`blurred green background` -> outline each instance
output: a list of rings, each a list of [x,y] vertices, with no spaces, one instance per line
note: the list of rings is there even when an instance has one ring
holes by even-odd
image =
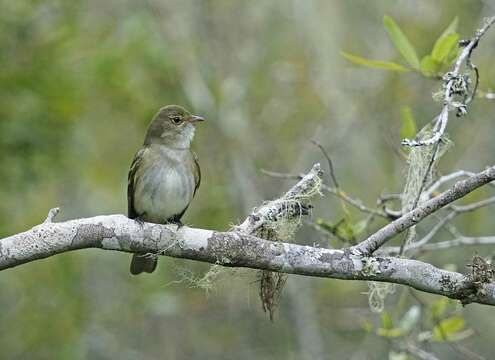
[[[438,113],[440,106],[430,98],[440,83],[413,73],[402,74],[353,66],[338,54],[343,50],[370,58],[402,62],[381,25],[384,14],[394,17],[422,55],[429,52],[436,38],[456,15],[461,36],[469,38],[484,17],[495,13],[493,2],[468,0],[416,1],[301,1],[162,0],[54,1],[0,0],[0,238],[27,229],[41,222],[51,207],[62,207],[58,220],[126,212],[127,172],[133,155],[143,141],[145,129],[154,112],[163,105],[177,103],[210,120],[199,127],[194,146],[202,165],[203,183],[184,220],[192,226],[224,230],[242,219],[255,206],[282,193],[292,182],[266,177],[259,169],[298,173],[325,159],[309,140],[316,139],[331,153],[342,188],[372,205],[382,192],[400,192],[404,182],[405,161],[395,154],[400,142],[400,108],[409,105],[420,127]],[[365,283],[290,277],[274,324],[260,308],[256,278],[254,271],[225,272],[209,291],[190,285],[189,277],[200,277],[210,266],[185,260],[161,259],[158,270],[151,276],[130,277],[128,270],[130,255],[90,249],[57,256],[0,273],[0,359],[388,359],[390,341],[363,330],[363,322],[379,323],[379,316],[369,310]],[[476,171],[492,163],[495,151],[493,111],[495,102],[478,99],[465,119],[452,119],[448,130],[456,145],[443,159],[439,169],[444,172],[461,168]],[[462,344],[486,358],[493,358],[493,308],[472,304],[460,311],[475,333]],[[480,70],[482,91],[495,86],[495,30],[491,30],[473,57]],[[423,257],[438,266],[451,263],[462,272],[476,249],[465,247]],[[495,233],[489,210],[459,220],[460,227],[469,235]],[[335,222],[343,216],[340,202],[329,195],[316,201],[313,217]],[[296,237],[298,243],[328,245],[328,240],[309,228],[303,228]],[[448,344],[436,344],[431,348],[440,358],[461,359],[465,358]],[[407,298],[400,309],[392,295],[388,309],[396,317],[415,301]],[[427,305],[439,297],[417,294]],[[478,254],[491,255],[491,248],[478,248]],[[362,215],[352,212],[357,221]]]

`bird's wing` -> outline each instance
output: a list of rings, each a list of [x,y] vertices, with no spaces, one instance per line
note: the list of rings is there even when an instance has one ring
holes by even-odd
[[[135,219],[140,215],[136,211],[134,207],[134,192],[136,184],[135,183],[135,175],[139,168],[142,164],[145,153],[149,150],[145,147],[144,147],[137,151],[135,155],[128,174],[128,189],[127,193],[128,203],[128,218]]]
[[[195,152],[192,152],[194,162],[194,166],[193,170],[195,181],[195,187],[193,197],[200,185],[201,181],[201,172],[198,158]]]

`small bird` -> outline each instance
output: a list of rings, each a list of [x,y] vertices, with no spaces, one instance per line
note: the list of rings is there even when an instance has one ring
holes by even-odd
[[[187,110],[177,105],[169,105],[160,109],[153,118],[148,128],[143,146],[135,154],[128,176],[128,217],[141,222],[145,221],[159,224],[174,223],[181,227],[180,219],[187,209],[200,184],[201,176],[198,160],[196,155],[190,148],[194,135],[197,122],[205,121],[202,117],[190,114]],[[152,273],[157,267],[157,257],[150,254],[133,254],[130,269],[131,274],[136,275],[143,272]]]

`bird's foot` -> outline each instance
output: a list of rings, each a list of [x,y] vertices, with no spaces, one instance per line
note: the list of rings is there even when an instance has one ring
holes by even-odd
[[[154,253],[146,253],[143,255],[139,255],[142,257],[149,260],[156,260],[158,258],[158,254]]]
[[[139,216],[133,219],[141,226],[139,227],[143,227],[143,226],[145,222],[145,220],[141,217]]]
[[[177,225],[177,231],[183,227],[185,225],[179,220],[172,219],[167,223]]]

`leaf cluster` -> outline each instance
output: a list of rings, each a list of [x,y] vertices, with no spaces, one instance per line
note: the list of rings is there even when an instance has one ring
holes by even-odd
[[[396,50],[397,50],[407,64],[403,65],[395,62],[379,60],[373,60],[343,51],[341,51],[341,55],[349,61],[355,64],[368,67],[400,72],[416,71],[427,77],[440,77],[442,72],[454,62],[458,54],[459,50],[458,44],[460,35],[456,32],[458,24],[458,16],[454,19],[436,40],[430,53],[420,58],[417,51],[411,42],[394,19],[389,16],[384,16],[383,23],[385,29]]]
[[[415,332],[418,328],[417,324],[422,321],[426,330],[416,334],[418,341],[449,342],[456,342],[464,339],[472,334],[472,330],[465,327],[465,321],[463,317],[457,313],[455,302],[446,298],[441,298],[428,307],[421,307],[417,305],[413,305],[398,321],[394,321],[390,313],[385,311],[381,313],[380,324],[375,326],[370,321],[363,324],[364,331],[372,332],[381,337],[390,339],[395,338],[406,338]]]

